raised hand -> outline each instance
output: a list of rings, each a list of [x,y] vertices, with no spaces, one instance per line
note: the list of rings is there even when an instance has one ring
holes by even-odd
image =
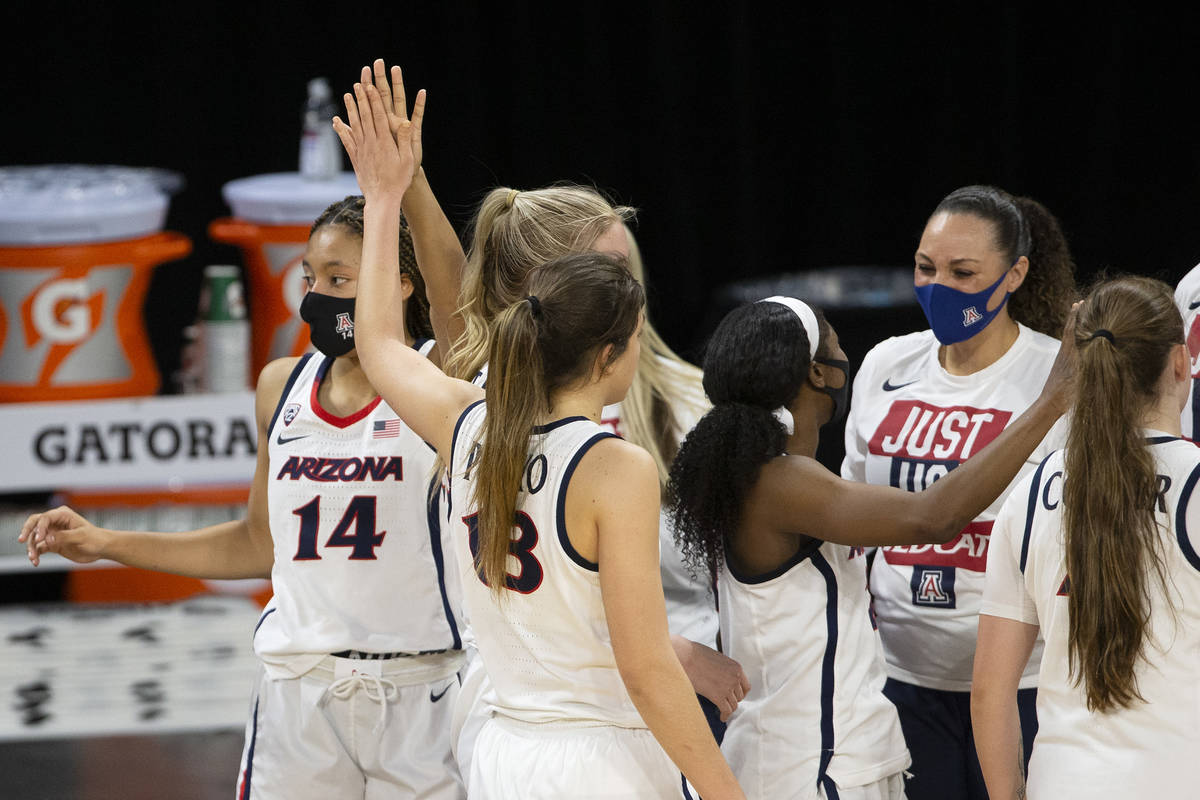
[[[101,557],[101,537],[97,528],[72,509],[65,505],[48,511],[31,515],[23,525],[18,541],[26,544],[28,558],[35,567],[39,564],[41,554],[53,552],[78,563],[89,563]]]
[[[361,83],[368,85],[373,80],[380,95],[393,139],[397,140],[398,132],[403,125],[410,122],[407,112],[407,103],[401,68],[397,66],[390,67],[391,81],[390,86],[383,59],[376,59],[370,69],[364,66],[361,73]],[[418,94],[412,110],[410,144],[414,158],[414,172],[421,167],[423,156],[422,141],[421,137],[426,94],[423,89]]]
[[[360,187],[368,203],[389,196],[402,198],[415,173],[414,161],[411,142],[414,125],[410,120],[401,120],[393,136],[382,96],[375,85],[356,83],[353,94],[344,94],[347,117],[346,122],[335,116],[333,126],[350,158]],[[423,105],[423,91],[416,102]]]

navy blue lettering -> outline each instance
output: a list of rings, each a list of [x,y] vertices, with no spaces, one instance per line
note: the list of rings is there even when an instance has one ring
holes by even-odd
[[[1061,487],[1052,503],[1050,494],[1052,486],[1055,486],[1056,479],[1061,486],[1063,478],[1063,472],[1060,470],[1051,474],[1046,480],[1041,493],[1042,505],[1046,510],[1054,510],[1059,506],[1061,499]]]

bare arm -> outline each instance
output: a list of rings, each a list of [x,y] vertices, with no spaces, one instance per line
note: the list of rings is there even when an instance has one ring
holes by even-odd
[[[134,567],[207,579],[268,578],[273,565],[273,545],[269,522],[267,495],[269,478],[268,427],[286,381],[297,359],[289,358],[270,362],[260,374],[256,392],[256,417],[258,425],[258,449],[255,473],[251,487],[246,518],[187,532],[157,532],[112,530],[97,527],[72,509],[65,506],[31,516],[23,526],[19,539],[26,544],[28,557],[36,567],[42,553],[53,552],[78,563],[87,563],[103,558]]]
[[[444,375],[439,368],[407,345],[402,335],[404,304],[395,300],[401,294],[398,255],[399,219],[402,200],[412,180],[413,155],[408,144],[414,127],[420,129],[425,93],[418,93],[411,122],[405,121],[393,141],[378,89],[373,85],[355,84],[355,95],[345,94],[348,124],[335,117],[334,126],[352,162],[365,199],[363,248],[355,310],[355,341],[357,355],[368,380],[411,429],[437,449],[442,458],[448,462],[454,427],[464,408],[484,395],[480,388]]]
[[[989,796],[993,798],[1008,800],[1025,798],[1024,753],[1016,697],[1020,679],[1033,648],[1038,630],[1037,626],[1010,619],[980,614],[971,697],[971,714],[976,748]]]
[[[414,159],[414,174],[411,185],[403,197],[402,208],[409,225],[419,269],[425,281],[431,318],[439,348],[444,356],[463,330],[462,320],[458,313],[458,299],[466,257],[460,239],[437,201],[422,165],[423,155],[422,131],[419,125],[413,130],[410,141]],[[400,134],[404,123],[408,122],[406,95],[400,66],[392,66],[390,86],[383,59],[376,59],[371,70],[363,68],[361,79],[364,86],[373,80],[380,96],[393,138]],[[422,100],[421,113],[423,121],[424,104]]]
[[[626,687],[642,718],[673,761],[705,798],[735,798],[744,797],[709,730],[668,634],[658,555],[659,495],[656,465],[646,452],[620,440],[606,440],[593,447],[580,463],[577,478],[591,495],[601,590],[615,660]]]
[[[1078,302],[1069,313],[1058,355],[1039,397],[1021,416],[978,453],[919,493],[844,480],[828,472],[813,459],[794,457],[775,459],[766,465],[748,506],[765,509],[765,522],[780,531],[805,534],[822,540],[857,546],[888,545],[949,541],[1003,492],[1057,420],[1070,408],[1074,398],[1075,351],[1073,329]]]

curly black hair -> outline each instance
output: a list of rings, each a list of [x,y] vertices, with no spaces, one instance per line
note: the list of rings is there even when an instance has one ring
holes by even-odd
[[[704,361],[704,389],[714,406],[687,435],[672,464],[667,487],[667,500],[674,523],[675,541],[692,575],[715,576],[724,559],[725,544],[739,525],[746,496],[757,480],[762,466],[785,451],[787,432],[773,413],[778,407],[790,405],[807,378],[810,364],[808,337],[798,316],[786,306],[771,302],[759,302],[737,308],[724,318],[710,339]],[[829,330],[824,317],[815,309],[822,332]],[[823,354],[828,333],[823,333],[818,355]]]
[[[406,219],[400,216],[399,254],[400,271],[412,282],[414,290],[405,309],[405,317],[408,333],[416,339],[433,338],[433,333],[425,284],[418,267],[411,235]],[[339,226],[354,233],[361,238],[364,232],[364,218],[365,198],[360,195],[352,195],[330,205],[316,219],[310,229],[310,237],[320,228],[328,226]]]

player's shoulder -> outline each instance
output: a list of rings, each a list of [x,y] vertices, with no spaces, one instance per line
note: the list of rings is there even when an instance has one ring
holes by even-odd
[[[302,361],[314,357],[310,354],[299,356],[285,357],[272,360],[263,367],[259,374],[256,386],[256,393],[260,398],[275,401],[279,400],[285,386]]]
[[[573,479],[594,485],[599,495],[606,495],[618,489],[644,484],[653,486],[657,492],[658,480],[657,466],[652,456],[643,448],[619,437],[599,432],[589,442],[578,461]]]
[[[1022,324],[1018,323],[1021,336],[1029,352],[1053,361],[1057,354],[1060,347],[1060,340],[1044,333],[1037,331]]]
[[[877,364],[890,364],[896,359],[904,359],[925,354],[937,343],[932,330],[923,330],[906,334],[890,337],[881,341],[870,349],[864,358],[862,364],[862,370]]]
[[[1175,290],[1175,300],[1181,311],[1187,309],[1193,301],[1200,298],[1200,264],[1190,270],[1179,282]]]

